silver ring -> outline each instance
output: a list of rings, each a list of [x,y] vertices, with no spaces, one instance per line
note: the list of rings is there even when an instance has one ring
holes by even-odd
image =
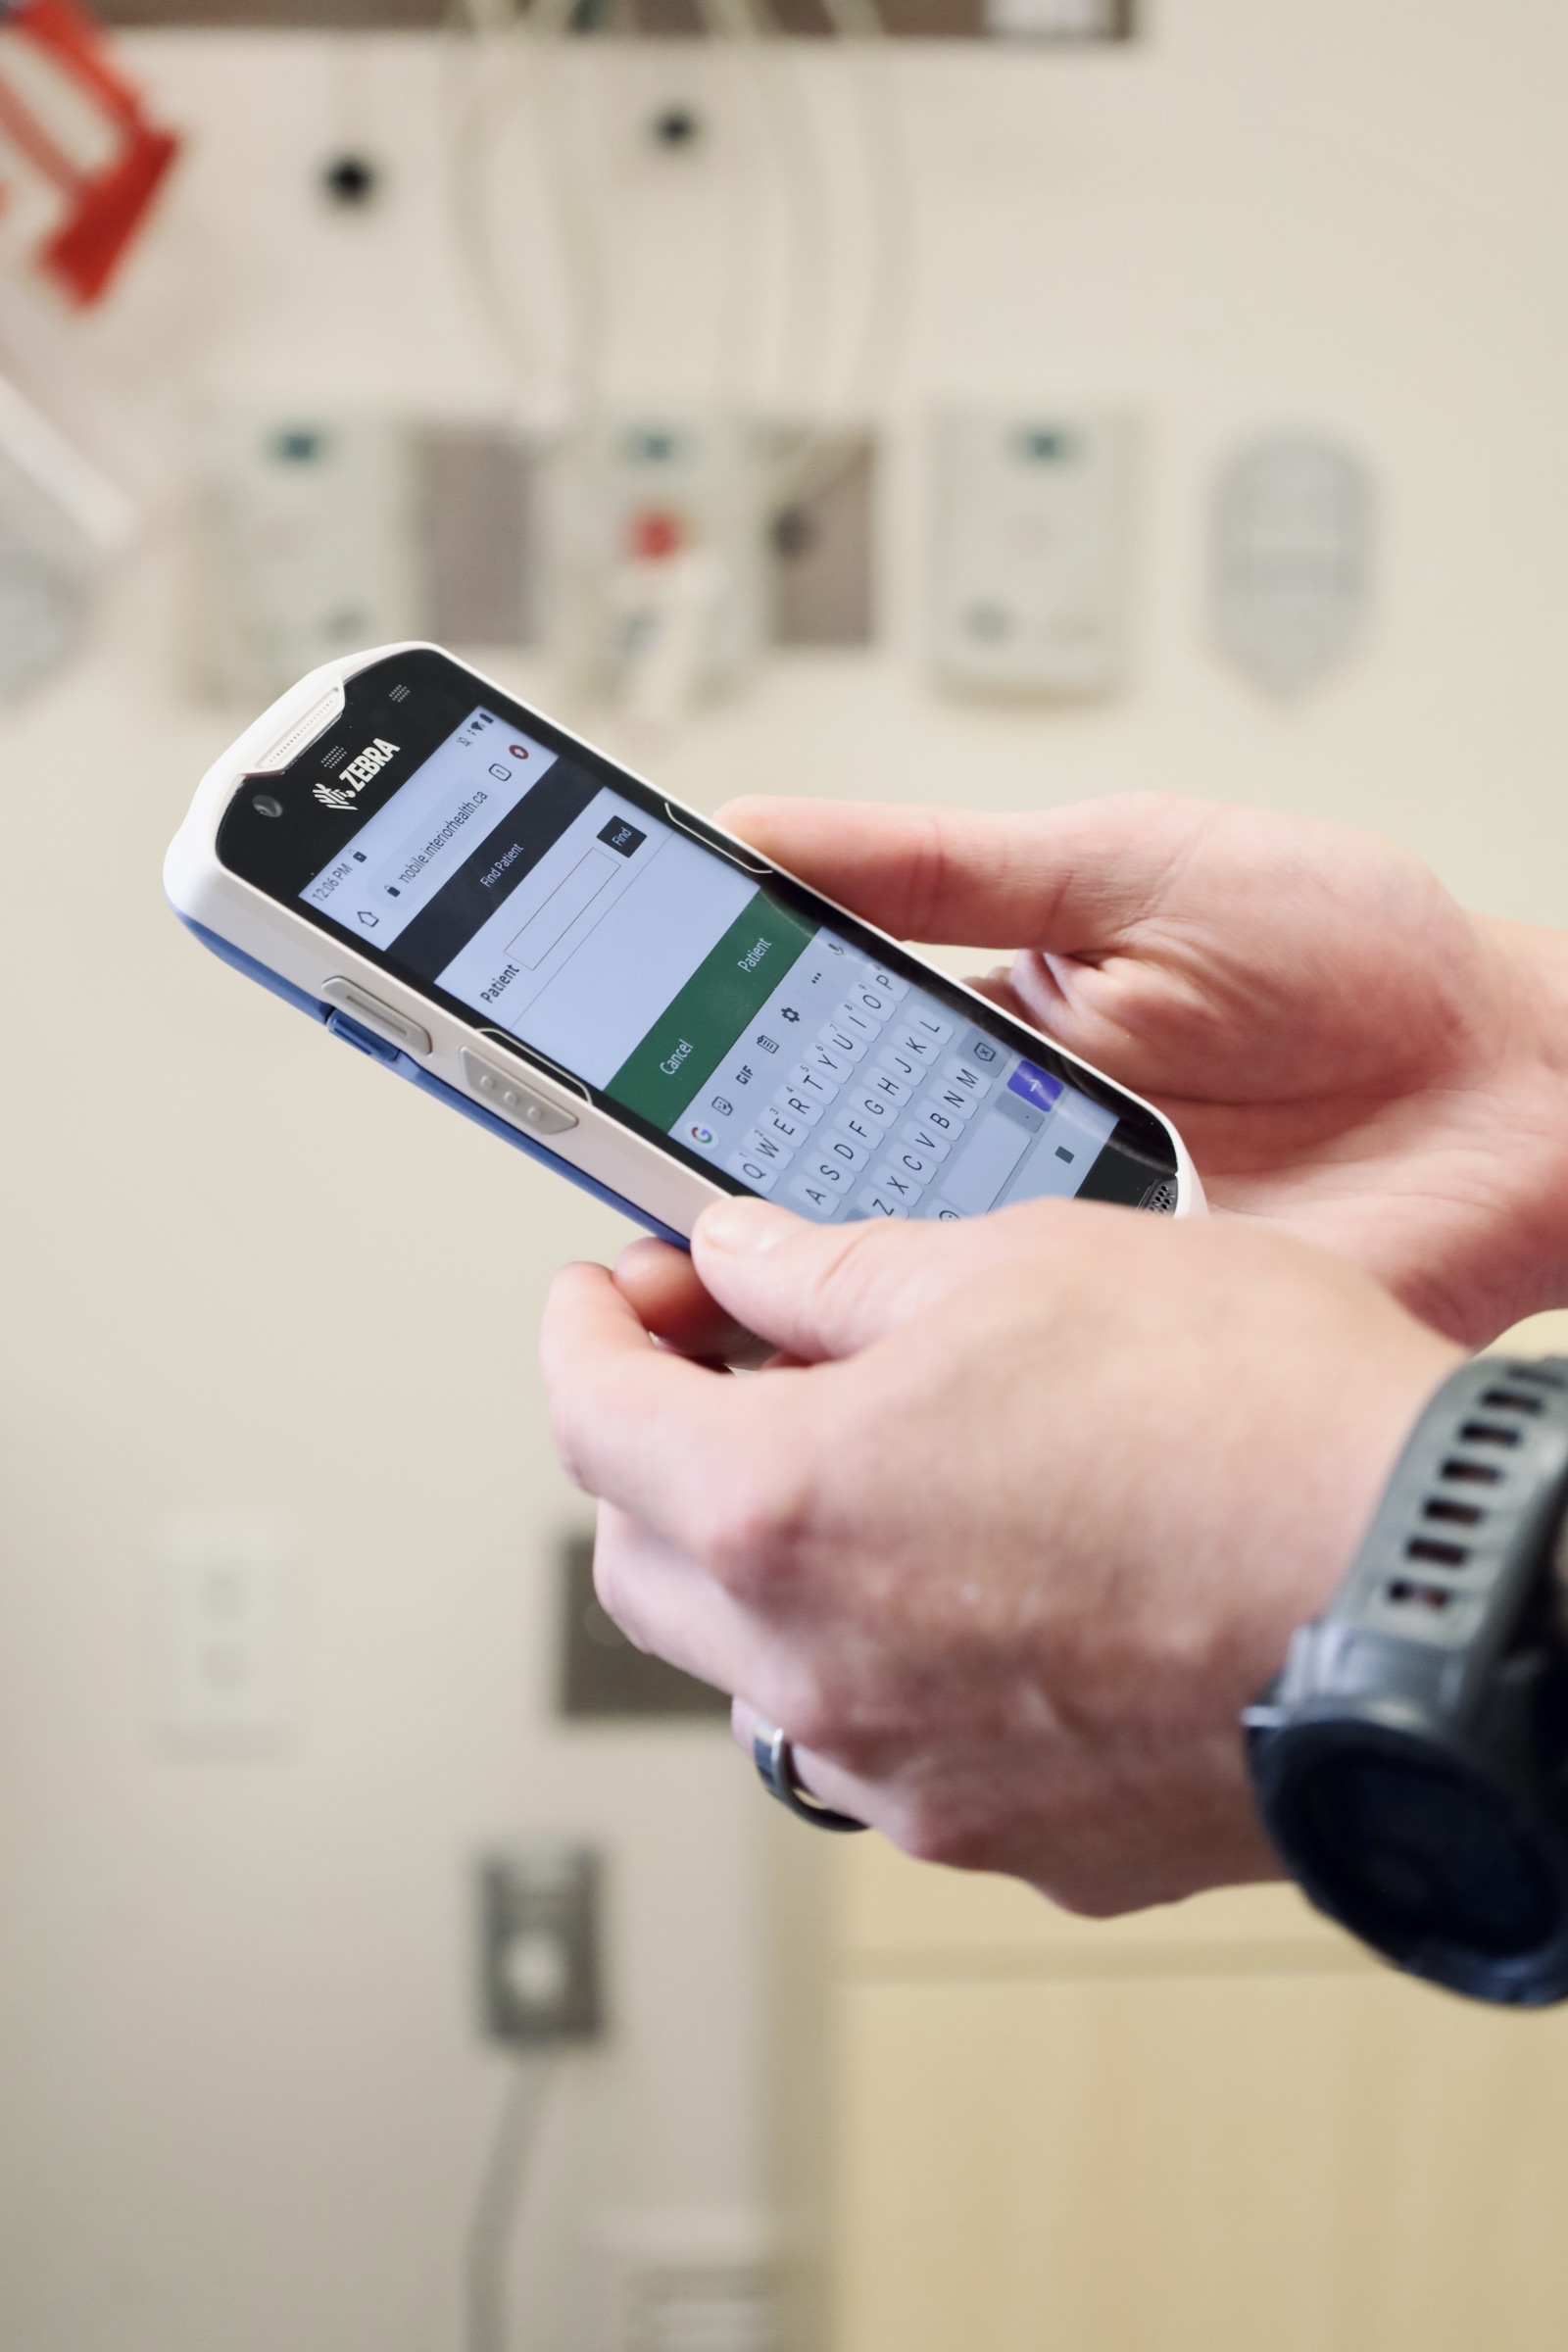
[[[815,1828],[836,1833],[859,1832],[869,1827],[866,1823],[822,1804],[802,1786],[796,1770],[792,1742],[781,1729],[763,1724],[755,1733],[753,1751],[757,1770],[769,1793],[795,1815]]]

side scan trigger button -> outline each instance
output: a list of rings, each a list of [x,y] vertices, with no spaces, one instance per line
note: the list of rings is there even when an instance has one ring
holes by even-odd
[[[462,1072],[470,1091],[492,1108],[532,1133],[545,1137],[564,1133],[579,1123],[574,1114],[558,1105],[511,1074],[465,1048],[461,1050]]]

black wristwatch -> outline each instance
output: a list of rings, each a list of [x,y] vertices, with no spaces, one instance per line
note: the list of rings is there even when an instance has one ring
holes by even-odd
[[[1437,1392],[1411,1436],[1345,1585],[1326,1613],[1295,1634],[1283,1674],[1244,1719],[1250,1768],[1261,1816],[1283,1863],[1314,1904],[1399,1967],[1483,2001],[1535,2006],[1568,1998],[1568,1605],[1565,1601],[1563,1522],[1568,1506],[1568,1359],[1479,1358],[1464,1365]]]

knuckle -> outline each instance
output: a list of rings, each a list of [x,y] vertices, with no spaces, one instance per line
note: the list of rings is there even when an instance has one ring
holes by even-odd
[[[629,1621],[631,1613],[622,1548],[607,1540],[602,1530],[595,1545],[593,1560],[593,1583],[595,1595],[600,1607],[623,1633],[632,1638]]]
[[[722,1588],[738,1598],[758,1598],[791,1576],[804,1548],[809,1521],[808,1488],[805,1479],[780,1464],[740,1471],[717,1483],[700,1505],[694,1548],[699,1561]]]
[[[553,1446],[565,1475],[580,1492],[592,1492],[588,1453],[578,1417],[562,1398],[551,1400],[550,1424]]]
[[[795,1745],[854,1770],[855,1744],[853,1729],[836,1697],[817,1675],[798,1670],[791,1678],[782,1719]]]
[[[897,1843],[915,1860],[953,1868],[971,1869],[984,1866],[984,1858],[972,1824],[960,1812],[932,1793],[922,1791],[909,1798],[898,1828]]]

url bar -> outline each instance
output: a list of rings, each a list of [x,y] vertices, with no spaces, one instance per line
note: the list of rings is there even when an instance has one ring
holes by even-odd
[[[558,755],[480,709],[476,710],[306,886],[300,897],[379,950],[386,950],[554,763]]]

